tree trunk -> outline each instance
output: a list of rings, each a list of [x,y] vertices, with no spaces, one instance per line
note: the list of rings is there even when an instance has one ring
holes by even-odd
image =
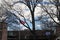
[[[32,19],[32,25],[33,33],[32,31],[33,36],[33,40],[37,39],[36,38],[35,31],[35,24],[34,13],[36,5],[34,3],[34,6],[31,10],[31,7],[30,2],[27,2],[27,6],[29,7],[31,13]],[[31,0],[31,2],[32,2],[32,1]]]
[[[31,11],[32,19],[32,23],[33,29],[32,27],[33,31],[33,40],[36,40],[35,28],[35,24],[34,13],[34,7],[32,12],[32,9]]]

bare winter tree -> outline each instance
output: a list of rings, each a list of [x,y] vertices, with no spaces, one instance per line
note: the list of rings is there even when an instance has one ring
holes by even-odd
[[[13,15],[14,17],[13,18],[18,19],[19,21],[22,25],[29,29],[33,35],[35,40],[36,34],[35,34],[35,21],[36,21],[35,18],[34,18],[35,16],[34,16],[35,9],[38,3],[39,4],[39,2],[41,2],[40,0],[19,0],[19,1],[12,1],[12,3],[11,2],[7,2],[8,1],[2,0],[3,1],[3,7],[4,7],[4,9],[6,9],[7,11],[6,13],[8,14],[8,17],[10,15],[11,16]],[[16,5],[17,3],[22,3],[27,6],[29,9],[31,14],[31,18],[33,19],[31,21],[29,19],[30,23],[32,23],[32,30],[31,29],[28,23],[27,22],[25,17],[24,14],[21,13],[22,12],[22,9],[21,8],[19,8],[20,9],[20,11],[19,10],[18,11],[13,8],[15,4]],[[41,7],[44,11],[47,12],[47,14],[49,14],[49,16],[53,19],[54,22],[60,25],[59,23],[58,23],[54,20],[54,16],[58,16],[52,12],[51,12],[50,11],[48,12],[48,10],[47,7],[46,7],[43,5]],[[22,21],[20,17],[23,17],[24,18],[24,21],[23,20]],[[42,16],[41,17],[39,17],[39,20],[41,20]],[[12,12],[16,12],[16,13],[12,13]],[[7,20],[7,17],[5,18]],[[54,15],[53,17],[52,15]],[[59,17],[58,17],[59,20]],[[19,13],[17,14],[17,13]],[[53,14],[51,15],[51,14]],[[27,24],[25,25],[25,24]],[[15,21],[16,22],[16,21]],[[43,23],[43,22],[42,22]],[[17,24],[17,23],[16,23]],[[33,31],[32,31],[33,30]]]
[[[52,1],[50,1],[51,3],[55,6],[56,9],[57,9],[56,12],[54,14],[53,11],[51,9],[52,13],[48,11],[48,9],[45,6],[43,6],[44,8],[43,9],[45,10],[45,12],[47,12],[47,13],[51,18],[57,25],[60,25],[60,18],[59,17],[60,17],[60,8],[59,8],[60,7],[59,5],[59,0],[55,0],[53,1],[54,3],[52,3]],[[56,21],[56,22],[53,16],[55,16],[59,22]],[[54,4],[54,3],[56,3]],[[45,8],[45,9],[44,8]]]
[[[24,16],[20,14],[16,15],[17,14],[11,13],[15,16],[16,16],[17,19],[19,19],[20,23],[24,25],[26,27],[32,32],[34,36],[34,40],[36,36],[35,35],[35,23],[34,14],[35,8],[37,4],[35,4],[39,1],[37,0],[27,0],[14,2],[13,1],[12,5],[8,4],[5,0],[3,0],[4,4],[6,7],[6,9],[10,10],[10,8],[11,10],[13,6],[18,3],[23,3],[27,6],[28,6],[29,9],[31,13],[32,19],[32,23],[31,21],[32,25],[33,29],[32,27],[33,31],[33,33],[30,28],[26,21],[25,17]],[[18,15],[22,16],[24,18],[25,22],[21,21],[18,16]],[[28,26],[27,26],[23,23],[26,23]],[[16,9],[15,11],[17,12]],[[35,3],[34,4],[34,2],[35,2]],[[14,10],[14,9],[13,8],[13,10]]]

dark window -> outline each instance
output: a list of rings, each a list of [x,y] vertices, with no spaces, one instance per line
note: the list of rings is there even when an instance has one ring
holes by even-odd
[[[8,32],[9,37],[10,36],[13,36],[14,35],[13,32]]]

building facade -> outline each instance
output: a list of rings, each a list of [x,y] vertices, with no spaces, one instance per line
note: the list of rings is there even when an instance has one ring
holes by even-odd
[[[7,29],[6,25],[8,25],[4,22],[0,22],[0,40],[7,40]]]
[[[8,40],[20,40],[18,39],[23,40],[31,40],[32,39],[33,40],[33,34],[28,30],[23,30],[25,31],[20,31],[20,35],[19,35],[19,31],[8,31]],[[39,40],[37,39],[42,40],[47,40],[51,39],[49,40],[54,40],[55,38],[54,33],[53,35],[53,31],[49,30],[51,31],[45,30],[40,31],[42,30],[36,30],[35,34],[36,32],[36,39]],[[46,35],[47,34],[49,35]],[[20,36],[20,39],[19,37]],[[48,38],[48,37],[49,37],[50,38]]]

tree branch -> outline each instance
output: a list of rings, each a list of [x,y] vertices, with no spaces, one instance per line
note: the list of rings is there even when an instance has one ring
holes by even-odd
[[[56,24],[60,25],[60,23],[58,23],[54,20],[50,13],[48,12],[48,10],[43,6],[44,8],[43,8],[45,12],[47,12],[48,15],[51,17],[52,20],[53,20]],[[45,9],[44,8],[45,8]]]

